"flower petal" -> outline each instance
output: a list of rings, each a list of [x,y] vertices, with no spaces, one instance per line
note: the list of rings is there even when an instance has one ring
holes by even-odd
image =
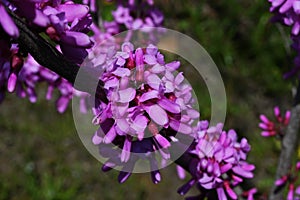
[[[159,105],[164,109],[172,113],[178,114],[181,111],[180,106],[173,102],[165,98],[162,99],[161,98],[158,102],[158,106]]]
[[[154,90],[152,90],[143,94],[142,95],[139,99],[140,102],[144,102],[151,99],[158,98],[159,96],[159,95],[158,91]]]
[[[170,120],[170,124],[169,122],[171,128],[176,131],[186,134],[190,134],[192,132],[192,128],[190,126],[180,122],[181,121],[174,120]]]
[[[161,83],[161,79],[155,74],[149,74],[151,75],[147,76],[147,82],[150,86],[151,87],[156,90],[159,90],[159,86]]]
[[[61,12],[64,12],[65,14],[65,16],[69,23],[73,21],[77,18],[79,19],[82,18],[88,14],[89,10],[89,9],[86,5],[76,4],[60,4],[57,9]]]
[[[157,60],[155,56],[151,55],[144,55],[144,60],[147,64],[151,65],[155,65],[157,62]]]
[[[167,70],[172,71],[173,71],[177,70],[180,66],[180,62],[178,61],[174,61],[165,65],[167,69]]]
[[[241,167],[240,166],[236,166],[232,168],[233,172],[237,173],[236,174],[246,178],[253,178],[253,173],[249,171],[247,171]]]
[[[159,64],[157,64],[153,66],[150,70],[150,72],[155,73],[161,73],[165,71],[165,67]]]
[[[103,138],[102,138],[99,136],[98,135],[96,131],[92,138],[92,141],[94,145],[97,145],[101,143]]]
[[[177,191],[180,195],[184,195],[190,190],[192,186],[196,184],[196,183],[195,179],[192,179],[178,189]]]
[[[132,172],[127,172],[121,171],[118,177],[118,179],[119,183],[123,183],[130,177],[131,173]]]
[[[182,72],[178,73],[178,74],[175,79],[174,81],[176,86],[177,85],[178,85],[182,83],[184,79],[183,73]]]
[[[227,200],[227,199],[224,189],[222,187],[218,187],[217,189],[218,199],[223,200]]]
[[[152,120],[159,125],[164,125],[168,123],[169,121],[168,116],[165,110],[160,107],[161,106],[155,105],[151,105],[153,106],[149,106],[145,107],[146,112],[147,112]]]
[[[128,89],[120,90],[118,92],[119,98],[118,102],[125,103],[127,103],[131,101],[135,98],[136,92],[136,90],[132,88],[126,88]]]
[[[117,119],[116,122],[117,126],[122,132],[127,133],[129,129],[129,125],[127,121],[125,120],[127,119]]]
[[[170,142],[164,137],[162,135],[158,134],[157,133],[154,137],[162,148],[167,148],[171,146]]]
[[[196,110],[192,109],[187,109],[187,115],[193,119],[199,118],[200,117],[200,113]]]
[[[145,116],[141,115],[138,115],[134,120],[134,121],[131,126],[131,128],[133,128],[137,133],[144,132],[144,131],[147,126],[148,120]]]
[[[78,47],[90,48],[93,44],[89,36],[85,34],[80,32],[70,31],[66,31],[65,34],[62,34],[61,37],[62,42],[66,43],[73,46]]]
[[[124,144],[121,155],[121,162],[127,162],[129,160],[130,156],[131,144],[131,140],[128,138],[126,138]]]
[[[65,112],[65,111],[67,108],[68,104],[70,100],[68,97],[62,96],[56,101],[56,106],[59,113],[61,113]]]
[[[183,180],[186,176],[185,170],[181,167],[178,165],[176,166],[177,172],[179,179]]]
[[[17,77],[16,73],[12,73],[9,77],[7,85],[7,90],[10,92],[14,92],[14,91],[16,87],[17,81]]]
[[[129,76],[130,76],[130,72],[131,73],[129,69],[127,68],[118,67],[117,69],[112,72],[112,74],[113,74],[120,77]]]
[[[109,144],[112,143],[112,142],[115,138],[117,134],[116,135],[115,126],[112,126],[110,130],[108,131],[103,139],[103,141],[105,144]]]
[[[152,182],[155,184],[159,183],[161,180],[161,176],[159,171],[158,170],[155,170],[151,171],[151,174]]]
[[[6,11],[3,5],[0,4],[0,23],[7,34],[15,38],[17,38],[19,35],[19,31],[17,27]]]

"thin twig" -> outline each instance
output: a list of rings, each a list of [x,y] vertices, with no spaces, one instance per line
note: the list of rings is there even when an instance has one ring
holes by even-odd
[[[295,154],[295,150],[297,146],[299,137],[300,115],[300,84],[299,84],[297,89],[297,93],[295,97],[295,100],[294,105],[291,110],[291,114],[290,121],[287,127],[286,132],[284,136],[281,144],[282,148],[278,163],[276,175],[276,180],[287,174],[291,168],[292,159],[294,154]],[[283,199],[283,191],[282,189],[278,191],[276,185],[273,185],[273,186],[270,193],[269,200],[279,200]]]

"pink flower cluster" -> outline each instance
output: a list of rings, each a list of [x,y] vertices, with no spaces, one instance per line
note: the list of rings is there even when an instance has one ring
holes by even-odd
[[[176,74],[175,72],[181,64],[177,61],[165,63],[164,57],[158,50],[156,46],[150,44],[146,49],[139,48],[135,49],[131,43],[126,42],[122,46],[122,50],[114,53],[108,51],[107,55],[112,55],[101,64],[98,62],[104,70],[100,78],[104,83],[104,87],[108,102],[99,101],[94,110],[95,116],[93,123],[101,126],[97,132],[93,135],[93,142],[96,146],[102,143],[116,143],[123,148],[120,157],[120,162],[126,163],[130,160],[131,152],[143,153],[156,151],[160,151],[163,158],[168,160],[170,157],[168,150],[172,141],[176,141],[176,133],[191,135],[193,131],[193,125],[199,117],[199,112],[193,108],[195,101],[192,96],[190,85],[184,81],[184,77],[182,72]],[[150,148],[144,152],[143,148],[147,142],[151,143]]]
[[[112,12],[113,17],[114,21],[108,22],[109,21],[104,22],[104,26],[108,33],[115,34],[119,33],[126,30],[134,30],[141,29],[144,31],[151,31],[152,27],[161,27],[164,19],[163,14],[154,6],[154,2],[152,0],[142,1],[128,0],[130,1],[118,1],[118,5],[116,10]]]
[[[78,63],[81,63],[87,54],[86,49],[91,47],[93,44],[88,35],[86,35],[92,22],[92,20],[89,14],[89,9],[87,6],[80,4],[76,4],[71,1],[66,1],[63,3],[59,0],[29,0],[21,1],[15,0],[7,1],[2,0],[0,3],[0,11],[1,19],[0,23],[5,32],[10,36],[17,38],[20,32],[4,8],[7,7],[21,17],[28,19],[28,25],[32,27],[32,29],[41,32],[45,32],[51,39],[59,44],[62,51],[66,57]]]
[[[16,92],[18,96],[23,98],[27,96],[32,103],[37,100],[35,89],[36,83],[46,82],[48,85],[48,91],[45,99],[51,99],[52,95],[52,91],[56,88],[60,91],[60,98],[56,101],[57,109],[60,113],[65,111],[70,100],[74,94],[85,98],[86,94],[74,90],[71,84],[56,74],[38,64],[31,55],[22,51],[19,47],[17,43],[12,43],[9,37],[17,38],[20,34],[18,29],[6,10],[6,8],[20,17],[25,18],[28,26],[33,32],[40,33],[42,32],[49,36],[50,39],[58,45],[57,47],[63,54],[66,58],[76,63],[80,64],[87,55],[87,49],[92,47],[93,43],[90,36],[86,35],[90,30],[89,26],[93,23],[89,13],[89,8],[85,5],[75,3],[71,1],[67,1],[63,2],[59,0],[29,0],[23,1],[13,0],[9,1],[5,0],[1,0],[0,3],[0,37],[0,100],[3,100],[7,89],[10,92]]]
[[[19,16],[26,19],[26,24],[31,30],[37,34],[43,33],[48,36],[48,39],[55,43],[60,52],[69,60],[80,65],[87,56],[94,42],[100,42],[110,37],[112,33],[119,33],[121,29],[111,33],[109,27],[104,33],[92,22],[92,18],[89,12],[89,7],[85,4],[89,4],[92,12],[97,11],[97,6],[95,0],[82,0],[83,4],[75,3],[70,0],[63,1],[59,0],[27,0],[23,1],[15,0],[0,0],[0,63],[0,102],[4,99],[6,91],[12,92],[16,92],[19,97],[23,97],[28,96],[31,102],[36,102],[35,85],[40,82],[47,82],[49,86],[49,91],[46,99],[51,98],[51,92],[55,87],[61,92],[61,96],[57,101],[57,108],[60,113],[66,110],[68,103],[73,95],[79,96],[84,99],[86,94],[74,90],[70,83],[36,63],[28,53],[22,51],[16,43],[12,43],[11,38],[18,38],[20,34],[18,28],[9,14],[7,9]],[[127,25],[136,21],[144,20],[150,26],[160,25],[163,19],[162,14],[155,9],[152,1],[148,1],[141,4],[133,1],[128,2],[118,2],[118,6],[129,6],[125,9],[132,9],[131,14],[139,8],[144,8],[143,14],[139,19],[127,18]],[[112,13],[118,22],[120,19],[120,10]],[[95,35],[88,34],[91,30]],[[132,29],[131,25],[125,28]]]
[[[292,26],[292,32],[290,32],[294,35],[298,35],[300,31],[300,23],[299,19],[300,9],[300,2],[297,0],[268,0],[271,4],[271,6],[270,11],[276,13],[277,15],[272,19],[279,21],[288,26]]]
[[[204,199],[216,190],[219,199],[225,200],[229,198],[232,199],[238,199],[238,194],[232,189],[242,182],[244,178],[252,178],[255,167],[254,165],[250,164],[246,161],[248,153],[251,149],[247,139],[243,138],[240,142],[237,139],[237,135],[234,130],[230,130],[227,132],[223,130],[223,123],[209,128],[207,121],[199,121],[195,144],[189,152],[193,155],[194,159],[190,164],[190,168],[192,176],[192,179],[177,191],[182,195],[186,194],[193,185],[197,185],[202,193],[196,198],[200,199]]]
[[[288,189],[287,200],[300,200],[300,186],[297,186],[296,188],[296,183],[298,180],[298,176],[300,168],[300,162],[297,162],[295,167],[294,169],[294,173],[290,172],[290,173],[281,177],[280,179],[276,180],[275,185],[277,186],[277,190],[281,190],[282,189],[286,186],[288,186]]]
[[[279,136],[281,139],[284,134],[284,130],[288,124],[290,119],[290,115],[291,115],[290,111],[286,111],[285,115],[283,117],[281,114],[280,110],[278,106],[274,107],[274,113],[276,120],[276,122],[274,122],[270,120],[264,115],[260,115],[261,122],[259,123],[259,127],[263,130],[261,133],[262,136],[266,137],[275,136]]]

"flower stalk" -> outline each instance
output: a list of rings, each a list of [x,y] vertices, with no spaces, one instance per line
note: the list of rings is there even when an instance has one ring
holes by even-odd
[[[286,129],[286,132],[282,140],[281,144],[282,148],[279,159],[276,174],[276,180],[280,179],[282,177],[287,174],[288,174],[289,170],[290,170],[293,157],[296,148],[298,144],[299,137],[300,119],[300,103],[299,99],[300,93],[300,83],[298,86],[297,93],[295,97],[295,100],[294,105],[291,110],[291,114],[290,121]],[[269,200],[279,200],[283,198],[283,190],[276,191],[278,187],[274,184],[272,188],[269,196]]]

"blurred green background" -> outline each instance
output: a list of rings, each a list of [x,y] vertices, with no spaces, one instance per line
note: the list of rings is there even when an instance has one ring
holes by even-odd
[[[241,137],[247,137],[252,147],[249,162],[256,163],[255,178],[252,182],[256,184],[261,193],[267,193],[273,182],[277,157],[279,153],[279,143],[273,139],[262,138],[258,129],[259,113],[265,113],[271,117],[274,105],[278,105],[287,110],[292,102],[292,80],[284,81],[281,75],[287,71],[292,64],[293,53],[290,49],[289,32],[288,28],[268,23],[271,15],[268,11],[269,7],[267,0],[229,0],[225,1],[213,0],[202,1],[198,0],[173,1],[167,0],[156,1],[158,6],[165,13],[165,27],[179,31],[190,36],[201,44],[211,56],[219,68],[225,84],[227,95],[228,107],[225,127],[235,129]],[[162,170],[162,182],[157,185],[152,184],[149,174],[133,174],[125,184],[118,184],[116,171],[105,173],[100,171],[101,164],[88,153],[77,136],[72,117],[71,108],[63,115],[58,114],[54,108],[54,102],[45,101],[43,87],[41,85],[38,103],[32,104],[25,100],[20,100],[10,93],[0,108],[0,199],[43,199],[47,200],[58,199],[86,199],[90,200],[99,199],[103,200],[118,199],[184,199],[175,192],[184,182],[177,179],[174,165]],[[202,118],[209,118],[209,98],[204,94],[200,101],[200,105]],[[104,18],[108,18],[108,14],[115,4],[103,4],[101,8],[103,12]]]

